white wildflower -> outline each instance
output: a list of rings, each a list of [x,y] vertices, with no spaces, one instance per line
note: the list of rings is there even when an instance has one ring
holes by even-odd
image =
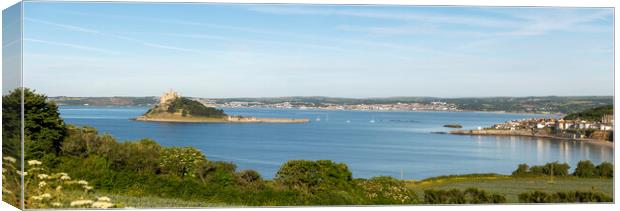
[[[94,188],[91,186],[86,185],[82,187],[87,191],[91,190]]]
[[[29,174],[26,172],[22,172],[24,173],[20,172],[22,171],[16,170],[16,173],[19,175],[25,176]]]
[[[52,206],[57,207],[61,207],[62,205],[63,204],[58,202],[55,202],[51,203]]]
[[[71,178],[67,175],[63,175],[59,178],[62,180],[70,180]]]
[[[110,202],[111,200],[109,197],[105,196],[101,197],[100,197],[96,200],[101,201],[105,201]]]
[[[42,188],[46,186],[48,184],[44,181],[40,181],[42,182],[39,182],[38,186],[40,187],[38,188]]]
[[[35,160],[31,160],[27,161],[29,163],[27,164],[33,166],[37,165],[41,165],[42,163],[41,161]]]
[[[75,200],[77,201],[72,201],[70,204],[70,206],[74,207],[76,206],[80,206],[89,205],[93,203],[93,201],[91,200]]]
[[[6,173],[7,170],[4,168],[2,168],[2,173]]]
[[[7,156],[3,158],[4,160],[9,162],[14,163],[16,162],[16,159],[12,157],[8,156]]]
[[[13,192],[7,189],[3,186],[2,188],[2,192],[8,194],[13,194]]]
[[[88,185],[88,182],[84,180],[80,180],[76,183],[83,185]]]
[[[62,189],[62,185],[61,187],[60,185],[56,187],[56,191],[60,192]]]
[[[39,196],[32,196],[31,198],[34,200],[43,200],[43,197]]]
[[[51,198],[52,197],[51,194],[47,193],[43,193],[45,194],[40,195],[40,197],[45,198]]]
[[[38,174],[37,176],[40,180],[44,180],[50,177],[48,176],[50,175],[44,174]]]
[[[99,201],[92,203],[91,207],[94,208],[102,208],[104,209],[109,208],[114,206],[115,205],[109,202]]]

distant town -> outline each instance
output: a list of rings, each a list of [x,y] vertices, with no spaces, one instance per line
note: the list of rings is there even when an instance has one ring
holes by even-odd
[[[575,140],[602,140],[612,142],[613,138],[614,123],[613,106],[601,106],[570,114],[558,119],[554,118],[534,118],[518,120],[513,120],[498,124],[485,128],[480,127],[472,130],[459,130],[451,131],[450,134],[471,135],[498,135],[521,136],[528,136],[546,138],[555,138]]]
[[[399,102],[391,104],[356,104],[348,105],[329,103],[322,103],[318,104],[312,103],[304,103],[286,102],[274,103],[252,102],[235,101],[219,103],[217,100],[209,99],[195,99],[209,107],[224,108],[263,108],[286,109],[310,109],[333,110],[350,110],[373,111],[459,111],[456,105],[443,102],[417,103],[403,103]]]

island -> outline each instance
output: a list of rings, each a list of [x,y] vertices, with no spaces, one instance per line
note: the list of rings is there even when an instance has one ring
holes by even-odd
[[[227,115],[223,110],[212,107],[209,107],[197,101],[181,96],[176,92],[171,90],[166,92],[160,97],[159,104],[155,105],[144,114],[133,120],[140,121],[165,122],[207,123],[306,123],[310,120],[306,118],[297,119],[295,118],[262,118],[234,115]]]

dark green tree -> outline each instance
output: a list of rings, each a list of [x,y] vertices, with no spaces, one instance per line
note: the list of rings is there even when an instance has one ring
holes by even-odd
[[[608,162],[604,162],[600,164],[596,167],[599,176],[609,178],[613,178],[614,176],[614,165]]]
[[[65,123],[60,117],[57,105],[53,102],[48,102],[46,96],[42,94],[38,94],[26,87],[23,91],[18,88],[3,96],[3,135],[6,130],[8,135],[14,137],[6,137],[10,140],[15,137],[19,137],[19,132],[14,132],[21,130],[20,118],[21,104],[21,99],[22,93],[24,98],[24,143],[25,159],[40,159],[54,157],[60,152],[61,143],[66,133]],[[6,150],[16,150],[13,145]]]
[[[598,173],[596,167],[591,161],[587,160],[583,160],[578,163],[574,173],[575,176],[582,177],[593,177],[598,176]]]
[[[526,164],[519,164],[517,169],[514,171],[512,173],[513,176],[523,176],[528,174],[529,172],[529,166]]]

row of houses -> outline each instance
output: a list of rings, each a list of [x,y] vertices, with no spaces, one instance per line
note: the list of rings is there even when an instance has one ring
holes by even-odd
[[[555,118],[546,119],[542,118],[538,119],[513,120],[502,124],[498,124],[493,126],[494,129],[509,130],[537,129],[551,128],[560,130],[579,129],[588,129],[609,131],[613,131],[613,115],[604,115],[601,121],[594,122],[590,121],[582,120],[575,120],[553,119]]]

